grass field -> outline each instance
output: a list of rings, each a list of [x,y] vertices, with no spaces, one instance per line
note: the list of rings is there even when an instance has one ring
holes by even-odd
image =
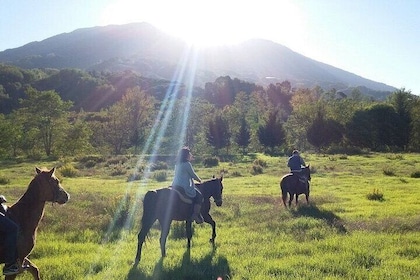
[[[61,176],[62,184],[71,195],[70,201],[64,206],[47,204],[45,217],[41,223],[35,248],[30,257],[39,267],[44,280],[101,279],[203,279],[302,279],[420,279],[420,178],[416,178],[420,171],[420,154],[373,154],[356,156],[303,154],[305,161],[311,165],[312,175],[310,204],[306,205],[304,197],[299,196],[299,205],[285,210],[280,198],[279,179],[287,172],[286,157],[270,157],[258,154],[220,163],[218,167],[205,168],[198,163],[193,163],[197,172],[204,180],[224,171],[224,202],[222,207],[212,206],[211,213],[217,224],[217,235],[215,248],[208,241],[211,235],[211,227],[207,224],[195,225],[191,250],[187,250],[183,223],[174,221],[167,243],[167,258],[160,259],[159,239],[160,231],[156,223],[143,249],[142,260],[137,268],[132,267],[136,249],[143,196],[147,190],[169,185],[172,177],[172,166],[168,170],[167,180],[162,182],[150,179],[127,182],[128,175],[109,176],[107,170],[97,168],[96,172],[84,170],[86,175],[72,178]],[[8,182],[0,186],[0,192],[13,202],[23,193],[34,173],[35,166],[52,168],[58,162],[18,163],[2,162],[0,176]],[[263,174],[251,175],[254,159],[264,163]],[[136,162],[127,162],[124,167],[129,170]],[[17,279],[31,279],[29,274],[23,274]]]

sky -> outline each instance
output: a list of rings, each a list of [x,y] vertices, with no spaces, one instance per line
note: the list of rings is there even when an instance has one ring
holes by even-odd
[[[80,28],[137,22],[148,22],[167,33],[202,47],[213,45],[233,44],[250,39],[258,38],[270,40],[283,45],[305,56],[366,78],[398,88],[404,88],[420,96],[420,5],[420,1],[416,0],[252,0],[73,0],[0,0],[0,51],[21,46],[34,41],[41,41],[55,35],[71,32]]]

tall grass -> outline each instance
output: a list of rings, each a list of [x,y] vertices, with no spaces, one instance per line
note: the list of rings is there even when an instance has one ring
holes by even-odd
[[[191,250],[186,249],[186,240],[182,237],[184,222],[174,222],[167,243],[167,258],[160,259],[159,239],[160,231],[157,223],[152,229],[143,249],[142,259],[138,267],[132,268],[134,258],[141,215],[142,197],[147,190],[169,185],[169,181],[159,182],[152,178],[127,183],[127,176],[109,177],[100,173],[96,176],[63,177],[62,184],[71,195],[71,200],[65,206],[47,205],[45,217],[41,223],[37,244],[30,258],[39,266],[43,279],[201,279],[316,279],[416,279],[420,273],[420,216],[420,179],[410,176],[420,168],[419,154],[394,155],[390,154],[372,154],[368,156],[326,156],[311,154],[304,156],[315,172],[312,176],[310,204],[306,205],[302,196],[298,206],[293,205],[291,209],[285,209],[280,199],[279,180],[288,171],[285,165],[286,159],[257,155],[266,162],[263,174],[251,174],[250,170],[254,164],[253,160],[222,162],[216,167],[205,167],[195,163],[195,169],[202,179],[207,179],[224,169],[224,200],[222,208],[212,205],[211,213],[217,224],[217,236],[214,248],[208,241],[211,235],[211,227],[207,224],[195,225]],[[0,192],[8,197],[8,201],[14,201],[23,193],[33,173],[33,166],[28,164],[18,165],[2,165],[2,175],[10,180],[9,184],[0,187]],[[368,199],[368,194],[383,194],[383,200]],[[396,176],[384,175],[384,166]],[[46,163],[40,166],[52,167],[55,163]],[[18,279],[31,279],[26,273]],[[167,180],[171,180],[172,171],[168,170]]]

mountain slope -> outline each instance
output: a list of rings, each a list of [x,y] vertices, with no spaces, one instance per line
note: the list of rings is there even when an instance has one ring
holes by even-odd
[[[378,82],[372,81],[348,72],[303,56],[279,44],[265,40],[250,40],[237,45],[216,47],[197,50],[191,49],[182,40],[169,36],[147,23],[134,23],[122,25],[114,25],[79,29],[72,32],[57,35],[39,42],[32,42],[21,47],[0,52],[0,62],[12,64],[24,68],[78,68],[87,70],[110,71],[122,71],[128,69],[137,71],[146,77],[159,78],[171,80],[176,79],[182,82],[183,75],[174,78],[174,74],[181,65],[186,73],[194,73],[196,85],[202,86],[207,82],[212,82],[216,77],[228,75],[235,78],[264,85],[287,80],[295,87],[312,87],[318,85],[327,90],[333,88],[341,90],[358,87],[380,92],[393,92],[395,88]]]

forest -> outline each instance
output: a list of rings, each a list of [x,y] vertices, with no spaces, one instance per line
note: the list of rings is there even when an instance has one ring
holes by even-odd
[[[227,76],[219,77],[202,88],[155,78],[148,78],[132,71],[112,72],[83,71],[76,69],[24,69],[0,63],[0,159],[23,158],[38,159],[43,157],[54,158],[91,154],[150,154],[173,155],[180,145],[188,145],[197,154],[217,156],[227,156],[240,153],[261,152],[271,155],[287,154],[293,149],[326,153],[338,153],[355,154],[368,151],[383,152],[420,152],[420,98],[403,87],[390,94],[386,100],[378,100],[362,94],[356,87],[349,95],[333,88],[326,90],[318,86],[311,88],[295,88],[287,81],[264,87]]]

